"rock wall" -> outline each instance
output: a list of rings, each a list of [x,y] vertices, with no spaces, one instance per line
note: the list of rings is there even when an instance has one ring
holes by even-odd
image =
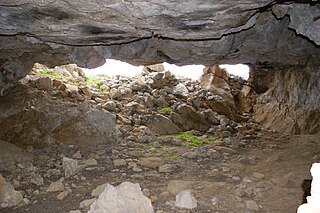
[[[0,88],[9,83],[14,83],[25,76],[30,70],[35,62],[43,63],[51,67],[56,65],[75,63],[82,67],[94,68],[103,64],[106,58],[120,59],[134,64],[153,64],[166,61],[177,64],[203,64],[207,65],[223,63],[239,63],[283,65],[292,65],[305,64],[310,56],[320,54],[319,46],[320,40],[319,29],[320,25],[319,18],[320,12],[319,5],[312,1],[309,5],[303,1],[280,1],[262,0],[258,1],[248,0],[237,3],[233,1],[221,1],[189,0],[182,3],[178,1],[105,1],[74,1],[70,0],[50,1],[27,0],[19,1],[6,0],[1,2],[0,9],[0,47]]]
[[[285,69],[269,68],[274,75],[271,82],[269,82],[267,86],[268,90],[259,97],[256,105],[255,106],[255,111],[254,120],[260,123],[265,127],[276,131],[297,134],[306,134],[320,132],[320,80],[320,69],[318,63],[311,62],[305,67],[293,67]]]

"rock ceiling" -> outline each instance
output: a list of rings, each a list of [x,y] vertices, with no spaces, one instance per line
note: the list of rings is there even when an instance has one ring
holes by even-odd
[[[52,66],[70,63],[75,63],[80,66],[93,68],[103,64],[105,58],[119,59],[134,64],[149,64],[167,61],[168,63],[183,64],[246,63],[254,65],[273,66],[303,66],[311,59],[320,59],[320,6],[317,1],[292,1],[246,0],[241,1],[227,0],[206,1],[202,0],[105,0],[45,0],[2,0],[0,4],[0,82],[11,82],[25,76],[36,61]]]

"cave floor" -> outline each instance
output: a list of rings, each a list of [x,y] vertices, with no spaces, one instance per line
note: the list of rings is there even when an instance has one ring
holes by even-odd
[[[37,213],[44,213],[69,212],[73,210],[87,211],[89,207],[80,206],[81,201],[93,198],[90,192],[99,185],[106,183],[117,185],[125,181],[139,183],[143,191],[153,202],[155,212],[162,213],[187,212],[217,212],[222,213],[240,212],[293,213],[302,202],[304,196],[303,183],[307,183],[312,178],[309,171],[313,162],[320,162],[320,135],[285,136],[275,133],[267,132],[260,136],[240,141],[233,137],[225,142],[215,142],[206,146],[194,147],[185,146],[180,144],[173,144],[159,136],[160,143],[149,144],[124,142],[116,147],[104,146],[85,148],[78,148],[81,152],[83,159],[93,157],[97,159],[98,164],[81,170],[79,174],[63,181],[66,187],[71,189],[68,194],[63,200],[58,200],[57,196],[60,192],[47,192],[47,187],[51,181],[56,181],[58,177],[52,176],[46,179],[44,185],[39,188],[33,185],[23,189],[31,194],[26,196],[30,199],[30,204],[24,204],[14,208],[0,210],[1,213],[9,212],[20,213],[28,212]],[[45,158],[58,164],[59,158],[52,157],[47,153],[75,153],[74,146],[60,146],[43,149],[33,150],[33,164],[38,166],[41,172],[47,170]],[[196,210],[182,210],[174,207],[175,193],[190,188],[199,205]],[[162,159],[164,163],[169,165],[166,172],[159,172],[159,168],[149,168],[148,165],[138,167],[136,163],[141,157],[146,157],[150,160],[154,157]],[[126,165],[114,165],[114,159],[121,159],[126,160]]]

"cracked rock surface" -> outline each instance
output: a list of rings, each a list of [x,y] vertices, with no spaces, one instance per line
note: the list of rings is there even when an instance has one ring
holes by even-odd
[[[102,65],[106,58],[120,59],[134,64],[151,64],[165,61],[177,64],[189,64],[193,63],[210,65],[216,63],[248,63],[254,65],[266,64],[288,66],[295,66],[299,64],[306,64],[310,58],[319,58],[320,52],[318,47],[320,40],[319,28],[320,24],[319,18],[320,12],[318,3],[294,3],[295,1],[276,4],[270,0],[248,0],[237,3],[231,0],[225,1],[219,0],[210,2],[202,0],[174,1],[165,0],[157,1],[117,1],[113,0],[93,1],[52,0],[48,1],[30,0],[3,0],[0,5],[0,43],[1,47],[0,56],[0,87],[2,88],[9,83],[14,83],[18,79],[23,78],[30,70],[35,62],[41,63],[52,66],[70,63],[75,63],[83,67],[96,67]]]

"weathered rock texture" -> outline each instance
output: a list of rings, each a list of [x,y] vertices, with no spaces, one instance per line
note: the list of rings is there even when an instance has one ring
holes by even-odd
[[[257,105],[255,107],[255,114],[254,119],[268,128],[277,131],[297,134],[304,133],[315,133],[320,131],[320,80],[320,70],[318,65],[314,64],[309,64],[308,67],[295,68],[291,68],[283,70],[274,70],[270,72],[275,74],[274,75],[268,86],[269,89],[259,97]],[[303,69],[307,71],[302,72]]]
[[[51,66],[71,63],[75,63],[83,67],[96,67],[104,63],[104,58],[120,59],[135,64],[150,64],[165,61],[180,64],[199,63],[203,64],[224,63],[238,63],[292,65],[306,64],[310,58],[318,58],[320,52],[318,46],[320,42],[319,23],[320,8],[314,1],[306,1],[314,4],[287,2],[277,4],[270,0],[248,0],[237,3],[231,0],[223,1],[188,0],[183,2],[179,1],[142,1],[83,1],[61,0],[55,1],[21,0],[3,0],[0,6],[0,43],[1,47],[0,58],[0,84],[12,82],[25,76],[36,61]]]

